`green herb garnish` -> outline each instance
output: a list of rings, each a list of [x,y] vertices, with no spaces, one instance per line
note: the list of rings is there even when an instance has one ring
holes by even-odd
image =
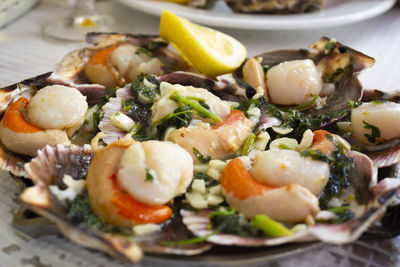
[[[201,163],[208,163],[211,159],[211,157],[207,157],[202,154],[199,150],[194,147],[193,148],[193,153],[196,157]]]
[[[370,124],[363,120],[365,130],[366,129],[371,129],[371,134],[364,134],[365,138],[366,136],[368,140],[370,143],[375,143],[377,137],[378,139],[381,135],[380,130],[379,128],[375,126]]]
[[[166,241],[162,242],[163,245],[168,246],[182,246],[195,244],[207,241],[207,239],[211,236],[215,235],[219,233],[219,230],[216,230],[211,233],[201,237],[197,237],[189,239],[176,241]]]
[[[254,147],[254,143],[257,137],[254,133],[250,133],[248,137],[246,138],[245,142],[240,151],[240,156],[245,156],[249,154],[250,152]]]
[[[146,176],[145,181],[147,182],[151,182],[155,179],[154,178],[150,172],[150,168],[146,167],[145,166]]]
[[[223,233],[232,234],[236,234],[241,236],[254,237],[258,237],[263,236],[262,230],[254,225],[251,221],[242,215],[238,213],[233,209],[221,208],[209,214],[210,223],[213,228]]]
[[[141,48],[137,48],[135,52],[135,55],[145,54],[150,57],[154,57],[153,53],[147,49],[142,47]]]
[[[217,116],[205,108],[200,104],[194,101],[187,97],[178,95],[177,91],[176,93],[175,91],[169,98],[175,101],[179,104],[184,104],[189,106],[194,110],[200,115],[206,118],[209,118],[218,123],[223,121]]]

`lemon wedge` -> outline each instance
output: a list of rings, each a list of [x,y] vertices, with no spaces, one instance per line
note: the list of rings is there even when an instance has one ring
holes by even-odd
[[[174,14],[170,11],[164,10],[161,15],[160,28],[160,36],[172,44],[195,69],[204,74],[213,78],[219,75],[231,72],[240,66],[242,62],[246,59],[247,54],[247,50],[239,41],[228,35],[223,33],[191,22]]]

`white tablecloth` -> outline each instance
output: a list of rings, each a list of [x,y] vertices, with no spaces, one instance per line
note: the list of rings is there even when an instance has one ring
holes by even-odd
[[[273,49],[292,48],[307,48],[309,44],[323,36],[333,37],[344,44],[359,50],[376,59],[376,66],[362,74],[361,79],[366,88],[377,88],[387,90],[400,89],[400,62],[398,53],[400,48],[400,8],[396,7],[380,17],[351,25],[315,30],[293,31],[246,31],[226,30],[224,31],[240,40],[248,49],[250,56]],[[72,50],[83,46],[83,43],[69,43],[45,38],[42,33],[43,26],[52,21],[66,15],[69,11],[58,6],[39,4],[24,16],[0,30],[0,87],[8,85],[52,70],[65,54]],[[0,266],[22,266],[28,264],[39,266],[110,266],[112,261],[100,253],[90,252],[57,237],[44,237],[36,239],[28,239],[16,233],[9,224],[17,207],[14,198],[15,186],[10,178],[3,171],[0,178],[0,210],[3,217],[0,221]],[[280,264],[287,266],[329,266],[336,263],[342,266],[358,264],[363,267],[367,261],[372,266],[384,265],[393,266],[400,264],[398,255],[399,240],[388,240],[383,242],[360,242],[351,246],[323,246],[310,253],[300,255],[295,259],[280,260]],[[114,17],[120,25],[120,32],[156,34],[158,30],[158,18],[139,13],[113,1],[99,1],[100,12],[106,12]],[[145,260],[142,264],[149,265],[149,261]],[[369,251],[366,256],[365,251]]]

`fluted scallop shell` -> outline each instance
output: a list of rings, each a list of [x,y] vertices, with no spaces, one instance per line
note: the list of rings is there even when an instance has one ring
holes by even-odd
[[[310,226],[289,236],[279,237],[261,237],[257,238],[253,237],[247,237],[231,234],[212,234],[214,230],[209,227],[210,223],[209,216],[211,210],[203,210],[199,212],[195,212],[187,210],[181,210],[181,214],[183,218],[183,222],[193,234],[199,237],[207,237],[208,242],[221,245],[253,247],[266,246],[274,246],[288,243],[312,241],[318,240],[326,243],[341,244],[352,242],[359,238],[370,226],[384,215],[389,205],[391,205],[400,191],[400,177],[397,172],[396,177],[390,178],[386,178],[374,185],[373,181],[376,177],[375,168],[367,156],[357,152],[354,152],[349,156],[355,158],[355,167],[350,174],[350,182],[355,191],[355,196],[359,205],[365,207],[364,212],[358,217],[343,223],[335,224],[318,224],[314,226]],[[391,224],[398,224],[395,220]],[[397,166],[392,167],[397,169]]]
[[[60,231],[68,238],[82,246],[103,251],[115,257],[130,261],[137,262],[143,255],[142,250],[153,253],[187,255],[193,255],[201,253],[211,248],[211,245],[204,243],[195,244],[191,246],[172,247],[163,245],[163,241],[168,241],[179,240],[188,238],[190,234],[183,225],[179,218],[175,218],[169,222],[163,225],[162,231],[146,236],[136,238],[126,237],[116,234],[106,233],[88,228],[81,225],[74,225],[66,216],[67,212],[65,206],[53,195],[49,189],[49,185],[56,185],[61,188],[67,186],[62,182],[62,178],[67,174],[78,180],[84,178],[94,155],[89,145],[81,146],[70,145],[72,146],[57,145],[53,147],[48,146],[38,152],[38,156],[25,165],[25,169],[34,183],[34,186],[28,188],[21,194],[20,198],[31,209],[55,223]]]
[[[85,65],[95,53],[104,48],[121,44],[128,43],[138,47],[144,47],[150,41],[162,41],[161,37],[154,35],[129,34],[107,33],[88,33],[86,37],[87,46],[83,48],[71,52],[65,56],[58,66],[55,72],[68,80],[78,84],[83,84],[88,83],[88,79],[85,76],[83,70]],[[155,52],[155,57],[159,58],[163,64],[163,69],[164,73],[169,73],[180,70],[193,71],[192,68],[180,55],[167,48],[162,48]]]

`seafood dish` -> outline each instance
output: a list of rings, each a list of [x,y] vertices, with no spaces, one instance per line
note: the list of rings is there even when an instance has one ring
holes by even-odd
[[[231,37],[166,13],[161,18],[160,36],[107,33],[88,33],[86,46],[65,56],[54,71],[0,89],[0,167],[24,183],[20,199],[29,209],[53,222],[61,233],[81,246],[102,251],[122,260],[139,262],[145,253],[184,255],[197,255],[219,246],[264,247],[313,241],[341,244],[352,242],[368,231],[387,236],[399,234],[397,217],[385,212],[394,207],[399,190],[400,108],[398,92],[386,93],[376,90],[364,90],[358,78],[360,72],[374,65],[374,59],[331,38],[324,37],[311,43],[309,49],[275,50],[248,58],[244,47]],[[174,31],[191,28],[182,34],[198,34],[197,38],[205,38],[204,32],[214,34],[225,41],[227,47],[235,47],[227,57],[203,49],[208,43],[189,38],[200,44],[196,53],[208,53],[216,59],[214,64],[194,62],[193,57],[172,34],[166,34],[167,17],[176,20]]]
[[[225,0],[226,5],[235,13],[277,14],[290,14],[303,13],[314,12],[323,9],[326,5],[327,0],[259,0]],[[207,8],[213,5],[214,0],[163,0],[179,4],[183,4],[189,6],[197,8]]]

